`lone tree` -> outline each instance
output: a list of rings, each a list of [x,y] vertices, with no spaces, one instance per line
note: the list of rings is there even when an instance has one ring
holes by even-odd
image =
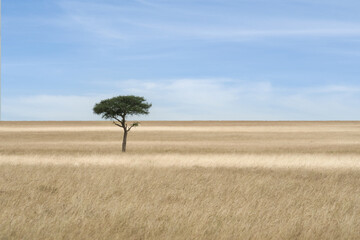
[[[128,132],[134,127],[139,125],[139,122],[133,122],[129,127],[126,121],[126,116],[139,115],[143,114],[145,115],[149,114],[149,108],[153,105],[147,102],[143,97],[129,95],[127,96],[119,96],[101,101],[101,102],[96,104],[93,109],[94,113],[100,115],[105,119],[113,119],[113,123],[117,126],[123,128],[124,134],[123,132],[122,152],[126,152],[126,145]]]

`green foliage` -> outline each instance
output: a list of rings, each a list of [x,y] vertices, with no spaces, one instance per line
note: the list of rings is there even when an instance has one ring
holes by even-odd
[[[132,126],[136,127],[139,126],[139,122],[135,122],[131,124],[133,125]]]
[[[143,114],[145,115],[149,114],[149,108],[153,105],[145,101],[144,97],[129,95],[127,96],[119,96],[101,101],[100,103],[97,103],[93,109],[94,113],[102,116],[102,118],[109,119],[116,119],[120,118],[125,119],[125,116],[134,115],[139,115]]]

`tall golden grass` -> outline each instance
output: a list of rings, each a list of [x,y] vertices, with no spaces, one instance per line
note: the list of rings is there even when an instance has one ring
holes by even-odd
[[[360,239],[360,122],[145,122],[129,135],[128,152],[121,155],[121,130],[107,122],[1,122],[0,127],[0,239]]]

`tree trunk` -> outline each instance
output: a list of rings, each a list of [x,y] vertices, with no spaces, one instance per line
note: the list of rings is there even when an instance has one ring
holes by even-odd
[[[123,139],[122,146],[122,152],[126,152],[126,146],[127,138],[127,134],[128,132],[124,129]]]

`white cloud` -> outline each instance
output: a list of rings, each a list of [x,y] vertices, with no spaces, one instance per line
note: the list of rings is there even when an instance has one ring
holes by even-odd
[[[344,93],[349,94],[356,93],[360,93],[360,86],[353,86],[335,85],[327,85],[329,86],[319,87],[315,87],[309,90],[310,93]]]
[[[174,79],[158,81],[147,80],[143,81],[137,80],[113,81],[92,83],[104,89],[108,89],[105,94],[86,96],[58,96],[44,95],[4,98],[3,105],[3,116],[5,120],[100,120],[100,116],[95,116],[92,112],[92,108],[97,101],[114,96],[131,94],[143,96],[153,105],[149,116],[141,117],[134,117],[134,119],[147,120],[356,120],[360,120],[360,113],[358,109],[360,102],[359,94],[360,90],[359,86],[325,86],[314,88],[301,88],[287,89],[275,87],[269,82],[253,82],[230,79]]]
[[[72,96],[50,95],[33,95],[35,96],[13,97],[7,97],[3,98],[3,116],[4,120],[92,120],[96,119],[92,113],[92,108],[95,102],[99,101],[102,97],[86,96]]]

